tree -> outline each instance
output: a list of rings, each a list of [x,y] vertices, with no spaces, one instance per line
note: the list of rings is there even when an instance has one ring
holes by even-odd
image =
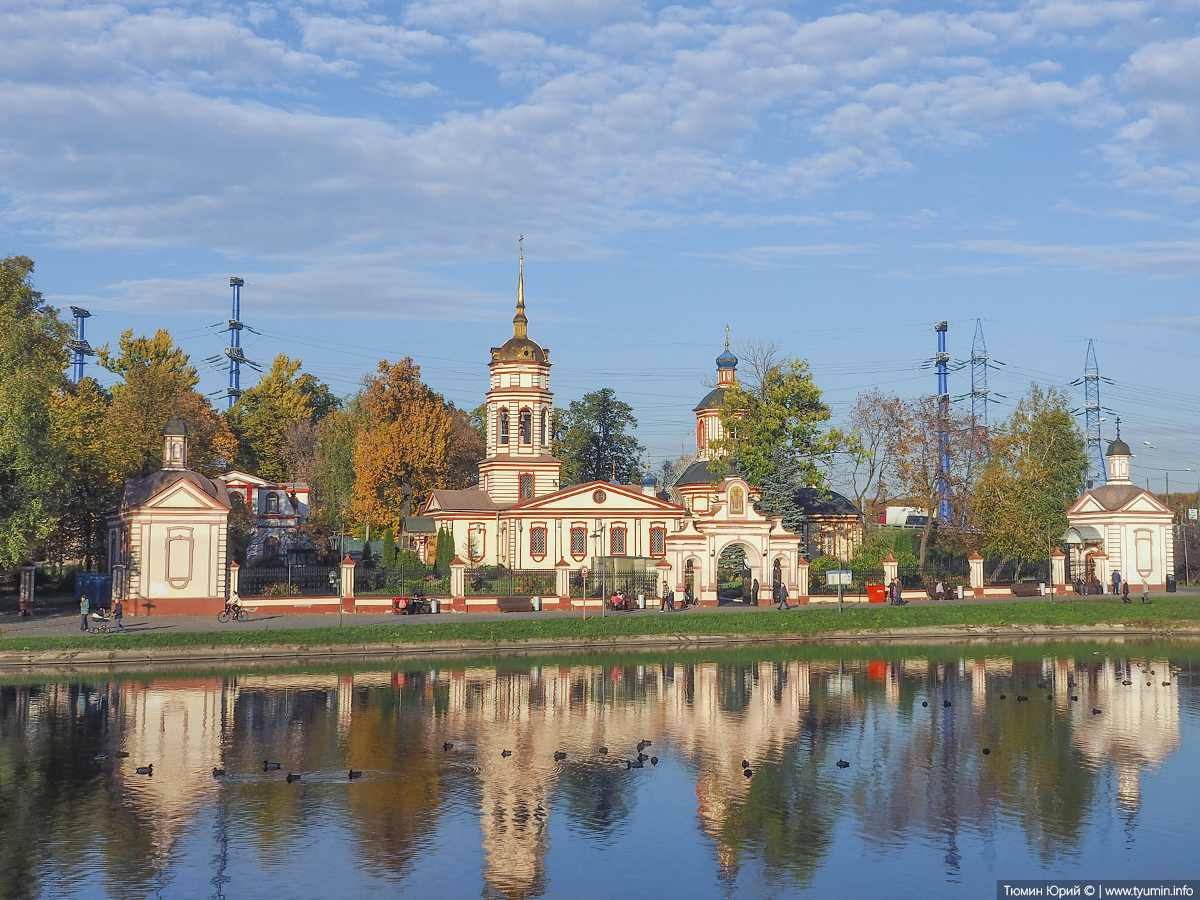
[[[725,392],[721,416],[726,437],[713,442],[713,447],[719,454],[711,467],[719,478],[734,470],[754,486],[761,486],[770,478],[779,459],[777,448],[782,448],[786,457],[797,461],[796,474],[805,484],[824,487],[826,468],[845,440],[838,429],[822,427],[832,416],[803,359],[780,359],[773,345],[746,345],[753,363],[751,379],[744,383],[737,382]]]
[[[439,528],[436,539],[435,572],[440,576],[449,573],[451,564],[456,556],[455,542],[452,533],[444,528]]]
[[[361,400],[362,422],[355,444],[352,510],[358,523],[399,526],[407,488],[415,498],[424,498],[434,488],[460,487],[465,474],[454,462],[461,457],[463,443],[475,433],[468,426],[461,428],[462,416],[420,380],[420,368],[408,357],[396,363],[380,362],[377,375],[365,377]]]
[[[890,479],[894,476],[897,455],[904,430],[903,416],[904,404],[896,395],[887,395],[875,388],[858,396],[855,406],[847,418],[849,452],[843,457],[848,460],[846,476],[865,523],[868,495],[873,499],[873,506],[878,507],[888,492]]]
[[[969,501],[971,485],[967,477],[971,443],[971,422],[969,416],[943,409],[936,397],[926,397],[904,404],[901,413],[901,427],[898,433],[899,451],[895,461],[895,483],[899,494],[923,505],[927,512],[927,521],[921,535],[918,563],[924,566],[930,538],[939,516],[939,507],[944,491],[953,507],[960,508]],[[947,436],[944,448],[941,439],[943,430]],[[946,468],[941,464],[944,450]]]
[[[114,466],[124,475],[143,474],[161,467],[162,430],[168,420],[177,415],[189,426],[188,467],[210,477],[217,477],[237,456],[237,442],[227,422],[214,411],[207,398],[195,391],[198,376],[186,353],[175,346],[168,330],[160,329],[152,338],[134,337],[131,329],[121,333],[118,353],[113,354],[106,345],[97,350],[101,366],[124,379],[111,388],[113,400],[106,418],[106,429]]]
[[[53,395],[63,384],[70,327],[59,319],[56,311],[44,304],[41,294],[32,287],[33,260],[19,256],[0,260],[0,567],[10,568],[27,555],[35,543],[48,536],[53,526],[52,494],[64,470],[52,434],[50,409]]]
[[[396,567],[396,543],[393,529],[389,527],[385,529],[382,542],[379,567],[386,569],[392,569]]]
[[[1069,397],[1062,391],[1052,387],[1044,390],[1034,383],[993,439],[990,456],[980,478],[977,501],[984,528],[984,546],[987,553],[1024,562],[1048,555],[1049,547],[1067,528],[1066,512],[1084,489],[1088,463],[1085,441],[1071,414]]]
[[[301,361],[280,354],[274,360],[270,371],[263,376],[257,385],[245,391],[226,415],[238,442],[239,449],[236,466],[271,481],[284,481],[297,477],[288,465],[288,432],[298,423],[315,424],[339,406],[340,402],[325,385],[309,374],[300,374]]]
[[[582,484],[594,481],[606,481],[614,477],[630,482],[641,479],[639,456],[644,449],[627,430],[637,429],[637,422],[629,405],[617,399],[614,389],[604,388],[584,395],[580,400],[572,401],[567,410],[555,410],[552,451],[562,462],[561,480],[562,484]]]

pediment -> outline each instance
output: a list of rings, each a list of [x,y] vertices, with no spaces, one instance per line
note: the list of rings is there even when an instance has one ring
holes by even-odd
[[[144,501],[139,508],[144,509],[182,509],[193,510],[198,509],[227,511],[226,507],[188,481],[179,481]]]
[[[1079,514],[1106,512],[1105,507],[1089,494],[1084,494],[1068,511],[1068,517]]]
[[[1141,493],[1129,503],[1122,508],[1122,511],[1133,512],[1165,513],[1169,512],[1168,508],[1160,501],[1152,495],[1148,493]]]
[[[569,487],[548,495],[530,500],[510,508],[510,512],[523,514],[531,512],[557,512],[609,516],[625,513],[658,512],[674,515],[681,515],[686,511],[676,504],[643,494],[634,487],[623,485],[614,485],[602,482],[593,482],[588,484]]]

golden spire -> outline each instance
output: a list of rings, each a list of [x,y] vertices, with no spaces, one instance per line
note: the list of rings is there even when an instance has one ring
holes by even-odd
[[[527,324],[528,320],[525,314],[523,280],[523,234],[519,239],[519,273],[518,290],[517,313],[513,320],[515,338],[527,338]]]
[[[725,348],[727,352],[729,349],[729,339],[730,327],[727,323],[726,330]]]

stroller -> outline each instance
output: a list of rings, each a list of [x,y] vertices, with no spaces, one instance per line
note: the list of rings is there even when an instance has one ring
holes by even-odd
[[[105,633],[109,632],[111,625],[115,630],[115,619],[103,609],[96,609],[91,612],[89,616],[89,625],[88,629],[89,633],[94,634]]]
[[[611,597],[608,603],[609,609],[616,611],[629,611],[631,607],[629,599],[623,591],[617,591]]]

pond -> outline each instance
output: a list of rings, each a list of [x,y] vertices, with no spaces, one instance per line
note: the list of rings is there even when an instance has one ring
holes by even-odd
[[[1133,644],[898,648],[868,652],[819,648],[679,655],[408,663],[395,668],[109,677],[0,683],[0,898],[328,898],[364,896],[469,898],[994,897],[997,878],[1182,878],[1194,876],[1200,696],[1191,644]],[[626,769],[645,740],[643,768]]]

